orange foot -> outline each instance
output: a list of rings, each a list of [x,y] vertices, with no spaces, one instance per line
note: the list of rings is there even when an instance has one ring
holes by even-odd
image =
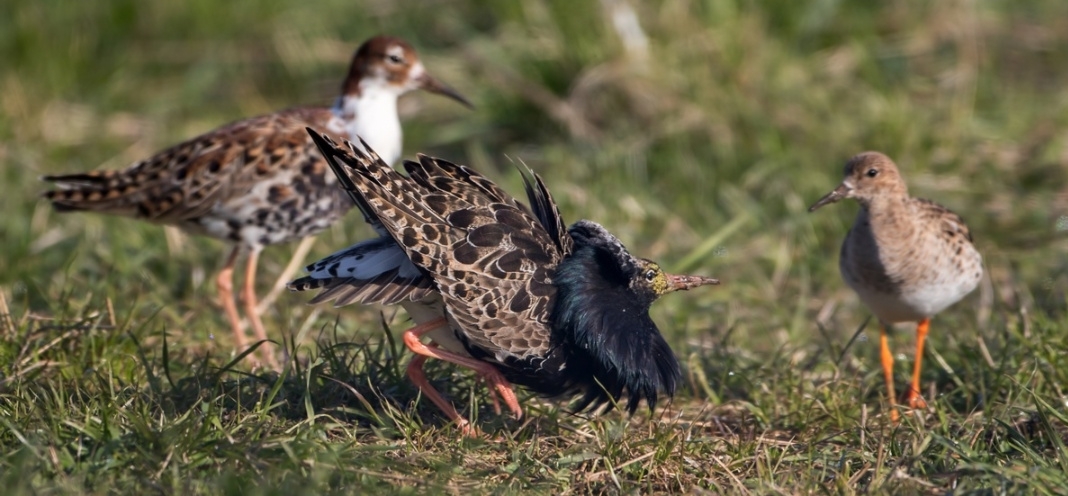
[[[904,403],[908,404],[910,408],[915,409],[926,409],[928,405],[926,402],[915,389],[910,388],[904,400]]]
[[[477,429],[473,428],[468,420],[460,415],[451,404],[434,389],[427,379],[422,368],[426,358],[437,358],[473,369],[488,386],[491,391],[490,395],[494,402],[495,410],[500,411],[497,395],[518,419],[522,417],[522,411],[512,386],[492,364],[469,357],[456,354],[440,348],[436,343],[424,344],[419,340],[421,336],[441,325],[445,324],[445,318],[420,324],[404,332],[403,336],[406,346],[417,355],[408,366],[407,375],[418,388],[449,418],[457,424],[465,435],[473,436],[478,435]]]
[[[928,333],[930,319],[922,319],[917,326],[916,351],[914,368],[911,383],[904,402],[914,409],[927,409],[927,404],[920,395],[920,379],[925,339]]]

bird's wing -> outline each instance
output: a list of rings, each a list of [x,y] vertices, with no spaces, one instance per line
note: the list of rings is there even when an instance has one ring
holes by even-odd
[[[55,183],[58,188],[42,194],[60,211],[86,210],[140,218],[161,223],[176,223],[197,218],[208,212],[217,204],[235,196],[245,195],[256,183],[285,169],[296,169],[303,182],[326,181],[326,167],[304,130],[307,125],[329,119],[329,109],[296,108],[235,122],[173,146],[122,170],[101,170],[75,174],[44,176],[43,180]]]
[[[969,242],[973,241],[971,233],[963,218],[959,215],[945,207],[933,201],[925,199],[914,198],[915,204],[918,208],[921,217],[930,221],[936,221],[940,223],[943,231],[952,236],[956,235],[960,235]]]
[[[541,177],[524,165],[519,169],[523,175],[524,185],[533,213],[545,229],[547,233],[563,254],[570,254],[574,248],[574,243],[563,220],[558,207]]]
[[[351,160],[351,155],[328,138],[307,127],[305,133],[317,148],[341,183],[341,187],[362,212],[365,219],[379,234],[378,238],[361,242],[332,254],[305,267],[308,275],[290,282],[287,286],[291,291],[302,291],[324,288],[310,303],[333,301],[335,306],[344,306],[352,303],[371,304],[395,304],[407,301],[419,301],[430,297],[436,290],[431,279],[425,275],[425,271],[413,264],[407,254],[385,229],[377,213],[362,195],[356,190],[341,161]]]
[[[450,315],[470,345],[501,361],[508,357],[523,357],[546,352],[551,332],[547,322],[555,289],[551,282],[552,271],[563,255],[540,222],[505,193],[478,173],[441,160],[420,155],[419,162],[406,162],[405,167],[413,177],[404,177],[385,164],[364,143],[362,148],[350,144],[348,151],[333,145],[331,165],[338,174],[343,187],[362,196],[413,263],[431,277],[442,296]]]
[[[449,230],[455,237],[448,239],[447,262],[435,277],[454,320],[464,329],[479,329],[468,336],[469,341],[504,361],[508,356],[523,357],[545,354],[549,346],[549,330],[548,319],[555,290],[551,276],[564,253],[540,220],[527,208],[476,171],[442,160],[420,155],[419,162],[406,162],[405,167],[411,175],[425,178],[423,185],[430,191],[425,202],[429,208],[446,213]]]
[[[431,282],[410,260],[397,243],[390,237],[380,237],[362,242],[330,255],[306,267],[307,275],[291,282],[286,286],[292,291],[303,291],[321,288],[326,288],[309,302],[314,304],[331,301],[338,307],[353,303],[370,304],[396,304],[406,301],[419,301],[428,297],[435,291]]]

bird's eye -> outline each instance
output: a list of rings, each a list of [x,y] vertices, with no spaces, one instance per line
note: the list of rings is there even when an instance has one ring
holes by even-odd
[[[644,276],[647,281],[651,282],[655,280],[657,275],[657,271],[650,269],[645,272]]]
[[[877,169],[873,168],[869,169],[866,173],[867,177],[873,178],[877,176],[879,172]]]
[[[393,54],[388,56],[389,61],[396,64],[399,64],[403,62],[403,58],[401,56]]]

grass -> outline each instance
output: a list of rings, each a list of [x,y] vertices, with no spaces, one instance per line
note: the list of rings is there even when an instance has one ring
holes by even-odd
[[[0,481],[8,494],[476,492],[596,493],[1063,493],[1068,490],[1068,352],[1068,242],[1068,88],[1068,6],[1056,0],[963,2],[721,1],[442,2],[237,0],[36,2],[15,0],[0,19],[0,209]],[[724,286],[672,296],[653,307],[655,319],[683,361],[686,380],[678,396],[651,414],[574,416],[563,405],[525,396],[522,421],[495,416],[471,374],[431,362],[431,378],[491,436],[463,440],[403,376],[408,354],[393,338],[406,321],[392,309],[308,307],[305,294],[285,295],[265,317],[270,333],[293,350],[287,375],[253,373],[235,356],[209,280],[225,251],[216,241],[175,235],[156,226],[103,216],[54,214],[37,199],[39,174],[119,166],[228,121],[297,104],[329,104],[354,46],[377,31],[403,35],[420,49],[430,70],[478,104],[475,112],[426,94],[404,98],[406,154],[423,151],[472,165],[517,193],[521,184],[509,161],[521,159],[545,176],[567,219],[592,218],[610,227],[635,253],[662,261],[667,268],[716,275]],[[863,149],[880,149],[897,159],[915,195],[934,198],[965,215],[984,257],[988,274],[977,293],[935,318],[924,363],[931,413],[892,426],[886,419],[874,325],[846,346],[869,314],[839,279],[835,253],[857,207],[844,203],[809,216],[804,209],[837,183],[844,159]],[[313,257],[371,234],[356,216],[319,237]],[[286,245],[265,251],[260,287],[265,291],[294,248]],[[895,334],[899,388],[911,365],[911,331]],[[612,5],[632,6],[640,32],[613,25]]]

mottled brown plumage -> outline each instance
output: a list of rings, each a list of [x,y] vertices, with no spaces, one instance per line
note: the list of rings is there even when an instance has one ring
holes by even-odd
[[[249,246],[282,243],[317,233],[337,219],[353,205],[334,185],[336,180],[307,136],[305,128],[309,122],[328,123],[333,115],[329,109],[298,108],[236,122],[167,149],[126,169],[97,171],[87,173],[44,177],[61,188],[43,194],[60,211],[82,210],[132,217],[182,228],[188,231]]]
[[[916,364],[906,402],[915,409],[925,404],[919,396],[919,376],[924,342],[930,318],[973,291],[982,277],[982,258],[972,243],[971,233],[960,216],[933,201],[909,197],[907,186],[894,162],[887,156],[877,152],[867,152],[855,156],[846,163],[843,183],[811,207],[810,211],[845,198],[855,198],[862,206],[841,247],[839,267],[843,278],[880,320],[882,357],[891,407],[895,402],[892,373],[893,360],[886,336],[887,325],[902,322],[918,322]],[[896,420],[897,410],[891,410],[891,416]]]
[[[632,257],[615,237],[594,222],[580,221],[567,230],[540,176],[525,177],[531,210],[470,168],[420,154],[418,162],[404,162],[407,177],[386,166],[366,145],[341,148],[324,136],[309,130],[347,191],[380,235],[309,266],[309,275],[290,284],[296,290],[325,285],[327,292],[365,303],[386,303],[381,294],[405,305],[417,325],[405,333],[405,344],[419,355],[408,368],[409,376],[448,416],[468,429],[468,423],[427,382],[421,368],[425,357],[440,358],[472,368],[482,375],[517,416],[522,414],[509,380],[551,396],[585,392],[579,408],[618,399],[627,391],[631,413],[644,398],[652,407],[659,392],[673,393],[679,373],[677,361],[648,315],[648,306],[663,293],[719,282],[703,277],[666,275],[652,262]],[[421,274],[435,291],[428,293],[415,274]],[[382,273],[395,287],[382,289]],[[418,338],[427,334],[433,342],[426,346]]]
[[[369,39],[356,51],[337,103],[331,108],[300,107],[239,121],[176,145],[121,170],[45,176],[59,188],[43,194],[60,211],[91,211],[141,219],[232,242],[235,246],[215,282],[239,347],[243,349],[245,339],[232,295],[232,269],[241,251],[250,252],[242,296],[247,315],[258,340],[267,339],[255,305],[254,278],[259,251],[265,246],[303,238],[324,230],[352,207],[305,130],[310,125],[341,139],[361,137],[385,153],[390,163],[400,157],[401,135],[395,100],[402,94],[418,88],[445,95],[469,105],[458,93],[429,76],[411,45],[397,38],[380,36]],[[269,364],[276,363],[268,345],[264,351]]]

